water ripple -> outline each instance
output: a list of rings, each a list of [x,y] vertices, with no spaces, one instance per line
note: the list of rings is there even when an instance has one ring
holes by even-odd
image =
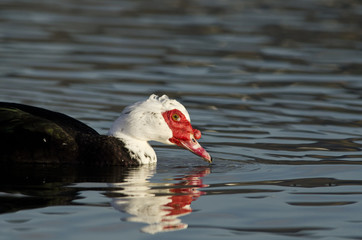
[[[92,173],[93,179],[72,177],[41,186],[42,181],[49,182],[66,173],[60,171],[37,181],[40,192],[27,185],[16,184],[4,179],[0,197],[9,212],[19,211],[17,215],[0,215],[15,233],[32,230],[45,236],[50,232],[35,231],[56,214],[65,222],[81,218],[94,228],[116,237],[121,234],[115,229],[136,228],[128,230],[126,236],[137,238],[138,225],[134,222],[143,222],[144,231],[155,233],[169,228],[182,229],[193,238],[207,239],[225,234],[271,237],[278,233],[278,237],[361,238],[360,225],[360,204],[362,129],[361,112],[362,78],[361,74],[362,64],[360,24],[361,20],[361,5],[359,1],[257,1],[101,1],[88,0],[80,3],[69,0],[59,2],[50,0],[35,3],[25,0],[3,0],[0,15],[0,100],[31,104],[68,114],[83,121],[102,133],[106,133],[112,122],[125,106],[155,93],[168,95],[181,101],[189,110],[193,124],[203,132],[202,143],[214,157],[214,163],[208,168],[209,173],[193,177],[204,183],[191,183],[195,165],[203,164],[185,151],[154,143],[159,159],[158,167],[136,184],[124,181],[125,173],[102,173],[113,178],[103,179],[104,175]],[[89,207],[103,218],[104,208],[118,209],[124,222],[113,225],[113,217],[106,218],[112,227],[107,228],[86,221],[95,217],[84,213],[76,206]],[[146,219],[135,212],[143,206],[135,202],[153,198],[143,208],[158,213]],[[49,210],[40,210],[42,217],[33,225],[29,219],[38,219],[38,212],[24,212],[24,207],[45,207],[52,205]],[[180,214],[168,215],[176,212],[178,197],[189,197],[188,202],[178,209]],[[82,226],[76,231],[86,239],[88,231]],[[1,235],[17,238],[25,237],[7,232]],[[19,179],[30,175],[20,172]],[[188,212],[187,217],[182,218],[181,211]],[[14,187],[24,194],[14,193]],[[39,169],[39,177],[45,174]],[[106,184],[120,183],[112,186]]]

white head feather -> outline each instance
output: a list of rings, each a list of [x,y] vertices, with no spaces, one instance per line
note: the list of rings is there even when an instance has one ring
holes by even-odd
[[[162,116],[162,113],[170,110],[177,109],[182,112],[190,122],[190,117],[184,106],[174,99],[170,99],[165,95],[159,97],[153,93],[147,100],[136,103],[127,107],[122,111],[120,116],[113,124],[108,133],[108,135],[114,136],[120,139],[125,143],[127,148],[140,158],[142,163],[156,162],[156,156],[153,149],[147,142],[150,141],[156,141],[167,144],[172,144],[169,140],[172,136],[172,132]],[[151,156],[151,160],[143,159],[143,155]]]

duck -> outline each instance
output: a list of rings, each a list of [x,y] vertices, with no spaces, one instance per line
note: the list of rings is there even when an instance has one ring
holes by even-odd
[[[155,141],[170,145],[174,145],[189,150],[209,163],[213,162],[211,156],[198,142],[201,137],[201,132],[192,127],[189,113],[184,106],[175,99],[171,99],[166,95],[158,96],[153,94],[148,98],[125,107],[118,118],[112,124],[107,134],[102,135],[84,123],[67,115],[42,108],[23,104],[7,102],[0,102],[0,163],[13,164],[17,163],[46,164],[74,164],[97,165],[117,165],[130,167],[156,163],[158,157],[149,142]]]

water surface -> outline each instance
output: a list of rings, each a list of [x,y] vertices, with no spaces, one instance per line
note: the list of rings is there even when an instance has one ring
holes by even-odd
[[[362,209],[362,153],[362,38],[361,34],[362,8],[360,1],[228,1],[71,1],[46,1],[4,0],[0,4],[0,100],[30,104],[65,113],[86,123],[101,133],[105,133],[124,106],[148,97],[151,93],[166,94],[181,101],[189,110],[193,124],[203,132],[201,142],[214,157],[214,164],[208,165],[187,151],[154,143],[158,158],[158,165],[132,169],[108,168],[97,169],[69,167],[57,168],[38,166],[1,169],[0,200],[0,239],[172,239],[361,239]]]

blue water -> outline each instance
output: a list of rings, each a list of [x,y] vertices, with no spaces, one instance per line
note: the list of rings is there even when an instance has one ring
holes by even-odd
[[[215,159],[211,166],[187,151],[153,142],[158,156],[158,164],[134,169],[104,168],[100,169],[68,167],[56,168],[41,166],[1,169],[0,194],[0,239],[164,239],[362,239],[362,152],[362,38],[361,34],[362,8],[360,1],[236,1],[91,1],[46,1],[6,0],[0,2],[0,100],[30,104],[65,113],[86,123],[101,133],[105,133],[124,107],[153,93],[167,94],[183,103],[189,111],[194,126],[202,131],[201,143]]]

